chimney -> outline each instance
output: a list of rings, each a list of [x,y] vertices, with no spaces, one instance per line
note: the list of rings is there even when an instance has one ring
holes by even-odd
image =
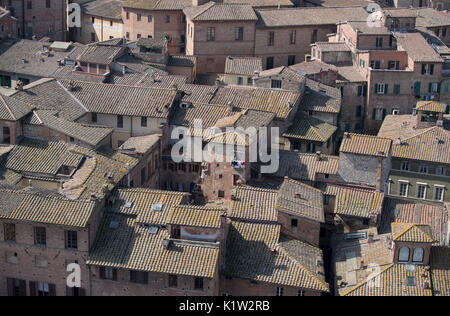
[[[377,192],[381,192],[382,182],[382,157],[378,157],[377,173],[376,178],[376,190]]]
[[[163,247],[167,250],[169,250],[170,247],[172,242],[170,239],[164,239],[163,242]]]
[[[192,0],[192,6],[199,6],[204,4],[210,1],[208,0]],[[223,1],[219,0],[215,0],[214,2],[218,3]]]
[[[69,90],[72,91],[74,90],[75,86],[75,82],[74,81],[70,81],[69,84]]]
[[[321,157],[322,159],[321,155],[321,151],[317,151],[316,154],[316,159],[317,161],[321,161]]]

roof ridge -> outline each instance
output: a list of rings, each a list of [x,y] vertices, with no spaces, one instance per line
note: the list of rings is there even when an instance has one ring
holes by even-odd
[[[433,130],[437,130],[442,131],[440,130],[447,132],[449,135],[450,137],[450,132],[444,129],[442,129],[438,126],[433,126],[428,128],[427,128],[422,131],[419,133],[412,136],[408,138],[403,139],[402,142],[404,142],[410,140],[419,136],[421,136]],[[400,146],[402,145],[395,144],[395,145]]]
[[[430,225],[423,224],[407,223],[393,222],[392,225],[408,225],[408,226],[395,236],[393,236],[395,241],[396,240],[398,239],[413,228],[418,228],[421,233],[426,235],[430,240],[433,240],[429,234],[425,232],[417,226],[428,226]]]
[[[296,259],[292,256],[289,253],[283,246],[278,243],[277,242],[278,247],[286,256],[292,260],[297,264],[308,274],[317,282],[318,282],[321,287],[322,285],[322,290],[327,291],[329,290],[329,288],[324,281],[323,281],[317,277],[318,276],[308,269]]]
[[[395,263],[391,263],[384,269],[380,271],[376,274],[372,276],[372,277],[361,282],[354,287],[350,289],[346,292],[345,292],[340,296],[346,296],[350,293],[356,290],[373,279],[379,276],[383,273],[390,269],[390,268],[394,267]]]
[[[4,97],[5,96],[0,94],[0,99],[4,102],[2,102],[7,110],[11,116],[13,120],[16,120],[16,118],[14,114],[10,108],[8,104],[4,98]]]
[[[205,4],[205,9],[200,11],[198,14],[194,15],[192,19],[194,19],[203,14],[207,11],[212,7],[216,5],[217,4],[213,1],[211,1]]]

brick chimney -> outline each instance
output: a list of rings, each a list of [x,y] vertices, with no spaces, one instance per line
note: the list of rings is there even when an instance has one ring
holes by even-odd
[[[204,4],[210,2],[210,0],[192,0],[192,5],[195,6],[199,6]],[[216,0],[213,2],[220,3],[223,1],[221,0]]]

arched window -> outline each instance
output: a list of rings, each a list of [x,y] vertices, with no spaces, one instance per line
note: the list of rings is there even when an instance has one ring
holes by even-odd
[[[401,247],[399,251],[398,261],[401,262],[409,262],[409,258],[410,250],[408,247]]]
[[[413,262],[418,263],[422,263],[424,259],[424,249],[420,247],[419,248],[415,248],[413,254]]]

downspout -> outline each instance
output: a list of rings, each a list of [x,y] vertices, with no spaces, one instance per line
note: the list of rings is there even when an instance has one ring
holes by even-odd
[[[22,38],[25,38],[25,0],[22,0]]]

